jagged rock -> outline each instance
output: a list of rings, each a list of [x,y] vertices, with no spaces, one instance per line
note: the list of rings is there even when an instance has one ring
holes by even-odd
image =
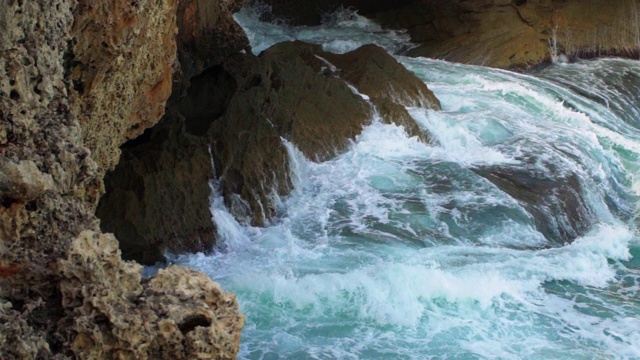
[[[148,0],[131,1],[119,0],[101,0],[97,1],[79,0],[74,12],[72,57],[69,77],[73,85],[71,109],[82,127],[83,143],[91,150],[93,159],[98,163],[100,176],[114,167],[120,156],[119,145],[140,135],[147,128],[155,124],[163,114],[166,101],[171,94],[173,66],[176,59],[176,15],[178,0],[170,0],[159,2]]]
[[[297,42],[277,44],[257,57],[250,54],[238,55],[192,79],[190,88],[158,125],[124,147],[122,160],[114,172],[106,176],[107,193],[102,199],[97,213],[102,220],[102,229],[114,232],[120,240],[126,258],[151,263],[161,259],[162,251],[212,251],[215,231],[210,219],[207,180],[214,176],[208,152],[211,147],[216,176],[222,179],[220,186],[227,203],[237,217],[257,225],[263,225],[277,215],[278,198],[288,194],[291,189],[288,155],[282,138],[296,145],[310,160],[323,161],[344,150],[377,110],[385,120],[404,126],[409,134],[430,142],[428,136],[407,113],[405,106],[425,105],[438,109],[440,104],[427,86],[382,49],[376,46],[365,46],[351,53],[339,55],[324,52],[319,46]],[[371,98],[372,104],[351,89],[350,84]]]
[[[225,62],[225,69],[237,80],[238,90],[232,99],[224,116],[214,123],[210,134],[213,142],[216,159],[217,173],[224,179],[223,192],[227,197],[237,193],[248,203],[254,215],[253,224],[262,225],[276,214],[276,199],[278,195],[286,195],[291,189],[287,152],[282,142],[283,138],[293,143],[310,159],[321,161],[333,156],[344,149],[370,119],[371,110],[366,101],[352,91],[344,81],[332,73],[325,61],[316,56],[321,51],[319,47],[298,42],[277,44],[257,57],[247,55]]]
[[[373,45],[368,45],[347,54],[339,55],[323,52],[320,46],[296,42],[276,44],[256,58],[248,55],[239,60],[225,63],[225,69],[236,78],[239,90],[232,100],[224,116],[214,124],[210,133],[215,149],[217,172],[224,181],[222,190],[231,205],[232,194],[239,194],[252,210],[254,224],[261,225],[277,214],[277,197],[288,194],[291,188],[287,153],[281,139],[286,139],[296,146],[306,157],[315,161],[323,161],[342,151],[370,119],[374,110],[368,102],[348,86],[355,86],[358,91],[371,97],[375,106],[379,106],[383,115],[392,115],[391,120],[405,126],[411,134],[424,134],[402,106],[422,104],[439,108],[439,102],[423,83],[382,49]]]
[[[58,266],[63,278],[60,284],[63,306],[68,312],[68,316],[61,321],[74,324],[66,332],[58,335],[70,340],[74,355],[81,359],[110,358],[135,359],[189,359],[196,358],[233,359],[239,348],[240,332],[245,320],[240,313],[234,296],[223,291],[205,275],[186,268],[172,267],[162,270],[151,280],[141,284],[140,265],[121,261],[117,240],[113,236],[84,231],[72,244],[67,258],[59,262]]]
[[[141,282],[138,265],[122,262],[115,238],[98,234],[98,222],[93,213],[102,189],[102,173],[117,161],[118,146],[129,136],[134,136],[158,120],[170,91],[172,65],[175,58],[176,1],[122,1],[78,2],[71,0],[0,2],[0,104],[0,352],[2,358],[81,358],[90,357],[157,358],[165,352],[156,320],[173,320],[180,326],[192,313],[198,320],[203,313],[212,321],[205,327],[201,321],[185,338],[183,349],[172,358],[192,358],[207,351],[214,356],[232,358],[237,348],[242,319],[233,298],[222,292],[203,275],[184,269],[171,269],[155,280],[161,284],[150,288],[151,281]],[[172,304],[174,311],[165,314],[163,306]],[[97,164],[85,145],[89,145],[97,159]],[[148,303],[140,296],[147,293],[152,302]],[[151,328],[144,330],[144,324],[150,322]],[[165,295],[173,300],[162,302]]]
[[[167,112],[157,126],[122,146],[122,155],[116,168],[105,176],[106,194],[101,199],[96,213],[101,220],[102,230],[115,233],[120,242],[125,259],[134,259],[145,264],[152,264],[164,259],[163,252],[212,252],[215,241],[215,232],[209,208],[210,181],[214,176],[206,133],[212,121],[222,116],[236,88],[235,80],[218,65],[231,55],[249,46],[245,33],[232,18],[232,13],[242,6],[244,0],[218,1],[187,0],[179,2],[177,20],[180,31],[177,37],[179,63]]]
[[[410,136],[417,136],[427,143],[432,141],[426,131],[420,128],[413,118],[407,113],[406,107],[414,107],[419,106],[439,110],[441,106],[439,101],[425,83],[419,79],[411,72],[405,68],[383,49],[378,46],[370,44],[361,47],[349,53],[340,55],[325,53],[321,55],[341,70],[340,76],[353,85],[362,93],[368,96],[379,112],[383,121],[403,126]]]

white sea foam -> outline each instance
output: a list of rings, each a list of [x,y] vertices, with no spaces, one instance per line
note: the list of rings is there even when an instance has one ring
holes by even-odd
[[[640,305],[637,300],[640,278],[637,260],[632,257],[640,243],[632,222],[637,208],[640,131],[609,107],[585,97],[561,84],[534,76],[431,60],[398,58],[434,89],[445,110],[438,112],[417,108],[409,109],[414,119],[438,141],[430,146],[407,136],[403,128],[373,120],[342,155],[321,164],[307,160],[291,143],[282,140],[289,154],[294,192],[281,202],[286,214],[264,230],[244,225],[232,218],[214,184],[212,205],[222,251],[210,257],[202,254],[178,257],[175,261],[202,270],[237,294],[246,322],[239,358],[395,359],[483,358],[518,359],[631,359],[640,358]],[[540,233],[526,207],[472,170],[483,167],[515,168],[532,175],[550,174],[559,178],[573,174],[580,179],[580,195],[595,220],[589,232],[569,244],[553,244]],[[378,32],[370,23],[353,14],[344,13],[329,20],[331,27],[297,29],[255,22],[255,17],[243,20],[256,51],[283,39],[309,39],[339,53],[375,39],[391,49],[400,49],[400,34]],[[610,91],[585,75],[575,80],[612,104],[619,100],[634,107],[627,94]],[[588,74],[594,65],[568,64],[558,71],[579,71]],[[562,225],[568,216],[559,214],[548,219]],[[598,63],[605,67],[621,64]]]

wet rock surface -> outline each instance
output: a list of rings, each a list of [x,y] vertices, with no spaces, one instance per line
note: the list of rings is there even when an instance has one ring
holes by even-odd
[[[297,42],[289,42],[276,45],[256,57],[249,55],[225,62],[225,69],[236,78],[238,89],[223,117],[213,124],[210,135],[214,145],[216,171],[223,180],[222,190],[227,199],[238,193],[253,212],[253,224],[262,225],[276,215],[278,197],[289,193],[291,186],[287,151],[281,139],[291,142],[308,158],[315,161],[323,161],[343,151],[369,121],[379,104],[386,119],[404,125],[409,133],[425,134],[407,113],[403,106],[421,104],[439,109],[439,103],[428,87],[382,49],[374,45],[367,45],[350,53],[339,55],[324,52],[319,46]],[[371,103],[351,87],[370,98]]]
[[[584,235],[595,224],[596,218],[584,199],[584,193],[578,175],[573,173],[565,173],[549,165],[550,172],[533,171],[527,168],[498,166],[476,168],[472,170],[482,176],[520,203],[523,208],[530,214],[538,231],[555,244],[560,245],[571,242],[577,238]]]
[[[306,157],[321,162],[342,152],[372,118],[375,111],[381,112],[383,119],[405,127],[408,133],[429,140],[425,133],[408,114],[404,106],[424,105],[439,109],[439,103],[427,86],[378,46],[366,46],[344,56],[324,52],[319,46],[297,42],[277,44],[260,55],[238,54],[192,79],[185,96],[178,100],[161,122],[144,136],[125,145],[121,162],[113,173],[106,177],[107,194],[102,198],[98,211],[103,230],[115,232],[121,242],[125,258],[151,263],[162,260],[162,251],[213,251],[216,230],[212,224],[208,196],[210,189],[207,181],[215,176],[228,206],[239,220],[256,225],[264,225],[278,215],[278,199],[291,191],[289,156],[282,139],[293,143]],[[370,97],[371,103],[354,91],[350,85]]]
[[[359,13],[373,19],[385,27],[393,29],[406,29],[412,39],[418,46],[408,51],[407,55],[445,59],[450,61],[504,68],[526,68],[549,62],[555,54],[565,54],[570,58],[577,56],[588,57],[607,55],[616,55],[638,58],[640,47],[638,40],[640,29],[637,21],[640,4],[637,0],[614,2],[603,0],[572,1],[542,0],[411,0],[398,2],[382,0],[369,3],[357,0],[337,2],[326,0],[297,1],[293,0],[265,0],[273,8],[270,17],[283,19],[295,25],[318,25],[323,15],[336,9],[340,6],[357,8]]]

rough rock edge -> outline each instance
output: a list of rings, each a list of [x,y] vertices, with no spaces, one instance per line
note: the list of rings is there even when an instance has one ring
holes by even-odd
[[[58,266],[63,277],[60,284],[62,304],[69,314],[60,322],[74,324],[63,335],[73,339],[71,347],[78,358],[180,359],[193,358],[233,359],[239,349],[240,332],[244,322],[234,295],[223,291],[204,274],[185,268],[173,266],[159,271],[157,275],[149,281],[141,282],[141,266],[133,262],[123,262],[115,237],[85,230],[72,242],[67,259],[59,261]]]
[[[175,1],[104,2],[102,10],[122,11],[130,6],[154,7],[149,13],[161,23],[148,18],[111,28],[90,26],[79,31],[85,41],[77,41],[74,46],[70,26],[74,22],[74,11],[81,11],[74,0],[0,2],[0,352],[4,358],[85,358],[120,356],[124,358],[192,358],[199,355],[207,357],[234,358],[243,321],[233,297],[223,292],[204,275],[188,269],[170,268],[149,281],[140,280],[139,266],[122,262],[115,238],[98,233],[98,223],[92,212],[101,193],[101,173],[109,166],[105,157],[96,165],[84,143],[79,118],[102,136],[114,136],[100,145],[107,155],[117,152],[117,146],[126,138],[100,127],[104,121],[123,121],[120,118],[104,117],[104,105],[98,99],[82,96],[80,89],[89,90],[80,84],[92,84],[92,91],[101,87],[115,91],[140,87],[142,100],[132,106],[128,98],[113,99],[112,106],[135,111],[141,129],[156,122],[169,94],[164,89],[172,74],[163,67],[175,59]],[[138,62],[136,66],[153,66],[130,47],[147,39],[161,65],[117,85],[101,72],[124,73],[132,64],[122,61],[124,58]],[[118,52],[104,50],[100,42],[92,43],[92,34],[121,45]],[[110,16],[88,20],[88,23],[103,24]],[[149,29],[150,24],[161,24],[162,29]],[[96,69],[96,77],[83,76]],[[88,14],[76,14],[75,21]],[[81,47],[93,47],[96,53]],[[140,348],[127,347],[133,342]],[[98,107],[88,106],[93,100]]]

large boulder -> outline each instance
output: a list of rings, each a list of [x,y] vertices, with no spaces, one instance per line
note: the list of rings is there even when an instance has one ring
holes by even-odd
[[[249,216],[253,225],[263,225],[278,214],[278,198],[291,192],[289,157],[283,139],[294,145],[308,158],[314,161],[324,161],[342,152],[370,120],[378,105],[385,105],[399,111],[386,117],[406,128],[408,133],[424,134],[403,107],[420,105],[439,108],[439,103],[427,86],[382,49],[374,45],[367,45],[350,53],[338,55],[322,51],[320,46],[296,42],[288,42],[275,45],[256,58],[249,55],[225,63],[225,68],[238,82],[238,90],[232,99],[224,116],[213,124],[209,132],[213,145],[216,170],[222,181],[221,189],[229,206],[240,219]]]
[[[158,125],[124,146],[121,162],[106,178],[107,193],[101,200],[98,212],[104,230],[114,232],[121,242],[125,258],[151,263],[162,259],[162,252],[211,251],[215,242],[216,230],[211,220],[208,180],[216,179],[216,191],[221,191],[228,206],[239,220],[256,225],[264,225],[278,215],[278,199],[291,191],[290,160],[283,139],[294,145],[310,160],[323,161],[341,153],[378,111],[385,120],[405,127],[408,133],[429,141],[428,136],[407,113],[405,106],[427,106],[439,109],[439,102],[425,84],[382,49],[370,44],[347,54],[339,55],[324,52],[319,46],[295,41],[276,45],[257,56],[250,54],[238,54],[192,79],[190,86]]]

